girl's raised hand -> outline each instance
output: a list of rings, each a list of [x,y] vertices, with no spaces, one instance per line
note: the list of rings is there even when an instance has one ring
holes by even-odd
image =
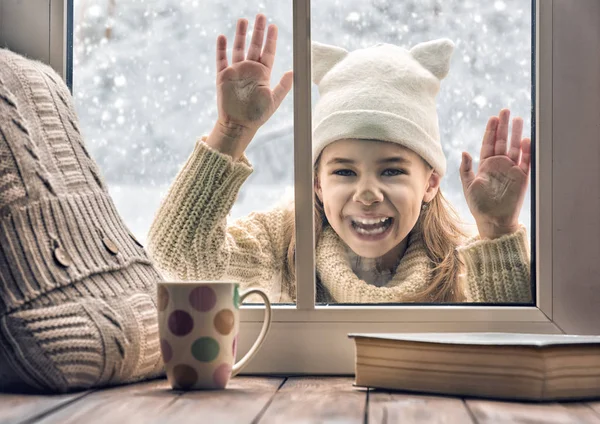
[[[266,23],[266,15],[258,13],[256,17],[253,35],[247,54],[245,52],[245,43],[248,21],[242,18],[237,21],[236,33],[233,48],[231,65],[228,64],[227,53],[227,38],[223,35],[219,35],[217,39],[216,58],[217,75],[216,79],[218,112],[218,125],[226,131],[230,129],[233,133],[246,132],[253,134],[273,115],[291,88],[294,74],[290,70],[284,74],[279,83],[272,91],[270,87],[270,78],[275,56],[278,30],[275,24],[269,25],[265,43],[263,49],[263,41]]]
[[[523,121],[520,117],[513,120],[511,138],[508,146],[510,110],[503,108],[498,117],[494,116],[489,119],[483,139],[478,169],[476,175],[472,167],[472,158],[467,152],[463,152],[460,175],[467,204],[476,221],[480,236],[484,238],[494,239],[506,234],[514,233],[520,226],[518,220],[528,185],[531,157],[531,139],[522,137]]]

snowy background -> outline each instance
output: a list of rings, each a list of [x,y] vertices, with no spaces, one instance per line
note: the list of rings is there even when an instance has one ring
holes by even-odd
[[[244,17],[249,20],[248,47],[256,13],[261,12],[279,28],[277,54],[272,75],[273,87],[293,64],[292,2],[277,0],[252,1],[132,0],[75,0],[75,10],[73,93],[83,132],[91,153],[101,168],[118,209],[132,231],[144,243],[154,214],[173,179],[191,152],[198,137],[211,131],[217,117],[215,86],[215,42],[220,33],[227,36],[229,62],[237,18]],[[467,222],[474,223],[464,197],[458,172],[462,150],[470,152],[477,170],[482,135],[488,118],[504,107],[510,108],[513,116],[522,116],[525,122],[524,136],[530,136],[531,114],[531,0],[321,0],[312,2],[312,39],[352,50],[384,42],[410,47],[420,42],[441,37],[451,38],[456,45],[449,76],[442,81],[438,105],[441,138],[449,169],[440,187]],[[270,209],[284,194],[293,192],[293,92],[290,92],[276,113],[259,131],[246,152],[255,169],[241,191],[230,217],[235,218],[256,210]],[[530,236],[530,187],[520,217]],[[319,94],[313,85],[313,106]]]

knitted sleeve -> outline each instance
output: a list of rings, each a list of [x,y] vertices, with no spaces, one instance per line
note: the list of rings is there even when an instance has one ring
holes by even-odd
[[[255,212],[228,225],[227,218],[236,199],[241,186],[252,172],[252,167],[245,156],[238,161],[209,147],[203,139],[197,141],[195,148],[173,183],[155,216],[148,235],[148,251],[165,278],[185,280],[216,279],[230,279],[238,281],[243,288],[258,287],[266,291],[271,301],[278,302],[280,298],[281,282],[280,274],[284,264],[285,250],[283,235],[283,209],[276,209],[262,213]]]
[[[481,240],[478,234],[470,238],[461,246],[456,249],[461,255],[466,266],[466,272],[461,276],[468,302],[511,303],[528,303],[532,301],[532,292],[530,276],[530,260],[529,245],[525,226],[521,226],[515,233],[506,235],[493,240]]]

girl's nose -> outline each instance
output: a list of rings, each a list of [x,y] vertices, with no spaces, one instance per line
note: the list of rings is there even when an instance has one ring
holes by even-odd
[[[382,202],[383,200],[383,194],[378,190],[373,187],[366,187],[362,186],[364,187],[358,189],[353,196],[353,200],[368,205],[375,203]]]

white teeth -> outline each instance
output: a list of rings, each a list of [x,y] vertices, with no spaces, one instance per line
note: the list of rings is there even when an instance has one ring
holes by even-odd
[[[387,218],[368,219],[358,218],[352,218],[352,226],[355,231],[361,234],[366,235],[375,235],[380,234],[386,231],[390,227],[391,218],[387,217]],[[376,225],[376,227],[367,229],[363,227],[361,227],[365,225],[369,225],[371,226]]]
[[[354,222],[366,225],[371,225],[378,224],[384,222],[390,218],[386,217],[384,218],[372,219],[354,218],[352,219]]]
[[[372,235],[374,235],[379,234],[385,231],[386,229],[387,228],[383,227],[373,230],[366,230],[362,228],[358,227],[354,229],[361,234]]]

